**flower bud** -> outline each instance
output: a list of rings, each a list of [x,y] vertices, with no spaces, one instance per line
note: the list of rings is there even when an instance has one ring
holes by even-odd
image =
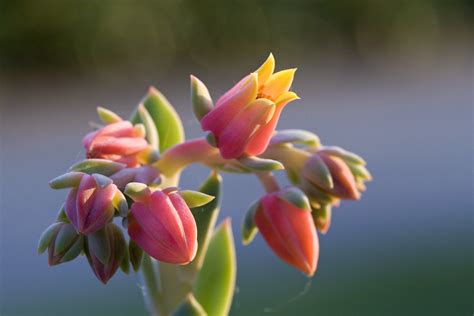
[[[203,130],[212,132],[222,156],[227,159],[234,159],[243,155],[250,156],[259,155],[265,151],[275,130],[281,112],[285,105],[294,100],[298,99],[297,95],[289,90],[293,80],[295,69],[289,69],[274,73],[274,59],[271,53],[267,60],[256,72],[252,73],[244,78],[218,100],[215,107],[206,106],[204,110],[200,111],[198,117],[202,116],[201,123]]]
[[[71,224],[60,222],[53,224],[45,230],[40,239],[40,243],[38,247],[38,252],[43,252],[47,246],[48,252],[48,264],[51,266],[57,265],[75,259],[80,254],[83,249],[83,236],[79,235]]]
[[[83,144],[87,152],[87,158],[95,158],[108,159],[114,161],[123,163],[131,167],[139,165],[138,154],[148,148],[150,146],[145,139],[143,134],[128,121],[120,121],[108,125],[96,131],[90,133],[85,136],[83,140]]]
[[[197,229],[195,220],[188,206],[180,195],[176,192],[142,190],[133,203],[129,217],[128,232],[132,240],[141,248],[151,256],[160,261],[175,264],[186,264],[192,261],[196,255],[197,247]]]
[[[356,200],[360,199],[360,193],[357,187],[356,180],[347,163],[339,157],[331,155],[323,151],[319,151],[314,154],[308,160],[305,164],[302,174],[307,182],[316,187],[315,192],[319,190],[337,198],[349,200]]]
[[[315,273],[317,265],[319,253],[319,243],[310,210],[307,205],[307,197],[295,198],[299,191],[293,190],[284,194],[291,196],[291,201],[285,199],[281,192],[270,193],[266,195],[261,199],[259,207],[255,213],[254,222],[267,243],[277,256],[287,263],[295,267],[310,277]]]
[[[102,229],[88,236],[87,237],[85,251],[89,264],[97,278],[105,285],[108,281],[115,273],[119,267],[125,255],[127,245],[122,232],[115,224],[112,223],[107,225]]]
[[[67,197],[64,208],[67,216],[75,228],[77,232],[86,235],[93,233],[104,227],[112,218],[114,213],[113,199],[116,194],[117,188],[109,178],[97,174],[91,175],[84,174],[80,182],[78,187],[71,189]]]

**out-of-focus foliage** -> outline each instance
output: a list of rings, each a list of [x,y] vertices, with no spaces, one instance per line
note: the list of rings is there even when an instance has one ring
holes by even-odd
[[[7,70],[30,70],[40,68],[53,69],[121,66],[130,67],[170,67],[184,60],[206,65],[218,59],[235,55],[243,56],[264,55],[270,50],[281,55],[304,56],[307,51],[316,48],[329,53],[333,52],[341,54],[350,53],[360,57],[370,56],[372,51],[387,53],[403,51],[407,48],[416,49],[420,39],[428,39],[440,46],[444,32],[468,34],[474,14],[474,6],[472,0],[400,0],[388,1],[366,0],[306,0],[294,1],[274,0],[244,1],[178,0],[174,1],[128,0],[88,0],[74,1],[52,0],[9,0],[0,2],[0,66]]]

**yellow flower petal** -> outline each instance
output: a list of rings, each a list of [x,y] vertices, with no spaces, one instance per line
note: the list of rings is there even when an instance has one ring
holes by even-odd
[[[301,98],[295,93],[290,91],[280,95],[275,101],[275,103],[277,107],[282,106],[284,106],[290,102]]]
[[[273,100],[275,100],[282,94],[286,92],[290,89],[295,74],[296,68],[292,69],[289,69],[277,72],[271,75],[269,79],[268,79],[260,90],[260,95],[267,97]]]
[[[260,86],[264,85],[267,80],[269,79],[272,74],[274,70],[275,64],[275,60],[271,52],[267,59],[260,67],[256,72],[258,74],[258,78],[259,86]]]

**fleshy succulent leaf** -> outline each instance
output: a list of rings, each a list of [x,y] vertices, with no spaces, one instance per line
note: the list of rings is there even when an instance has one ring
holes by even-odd
[[[155,149],[159,149],[159,137],[157,128],[150,114],[143,104],[140,104],[137,110],[140,120],[145,128],[145,132],[146,138],[149,144]]]
[[[211,97],[207,88],[204,83],[203,83],[197,78],[191,75],[191,99],[192,103],[193,111],[196,117],[199,121],[209,112],[213,109],[214,105]]]
[[[103,107],[97,107],[97,112],[99,117],[102,122],[106,124],[110,124],[122,121],[122,118],[118,115],[112,111]]]
[[[234,292],[236,273],[236,267],[235,248],[232,233],[231,223],[229,219],[225,219],[223,223],[218,227],[211,238],[203,265],[194,284],[194,293],[196,298],[200,303],[208,315],[228,315],[231,305]]]
[[[169,102],[159,91],[152,87],[142,102],[144,106],[149,113],[154,122],[158,132],[159,140],[159,148],[160,152],[164,152],[168,148],[176,144],[181,143],[184,139],[184,131],[181,120],[175,110]],[[131,119],[132,123],[140,123],[141,121],[140,116],[136,110]]]
[[[193,277],[202,266],[209,243],[210,238],[212,235],[212,231],[217,219],[220,209],[219,210],[220,203],[222,179],[217,173],[212,172],[209,176],[203,183],[200,188],[199,191],[208,196],[215,197],[211,201],[199,207],[192,208],[191,210],[196,222],[198,234],[197,239],[199,246],[194,260],[189,264],[184,266],[180,266],[181,273]]]

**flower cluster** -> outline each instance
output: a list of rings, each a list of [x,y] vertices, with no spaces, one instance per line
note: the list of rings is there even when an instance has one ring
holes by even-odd
[[[202,81],[191,75],[191,98],[193,109],[207,137],[185,141],[182,125],[178,115],[163,95],[153,87],[128,121],[111,111],[99,106],[98,113],[103,124],[84,137],[85,160],[76,163],[64,174],[50,181],[52,189],[69,189],[67,197],[55,221],[41,236],[38,248],[39,253],[48,251],[49,265],[55,265],[70,261],[84,253],[95,276],[106,284],[120,267],[127,274],[131,265],[135,271],[142,269],[145,285],[150,291],[144,291],[152,313],[169,314],[174,310],[195,314],[226,315],[229,311],[235,280],[234,246],[229,221],[215,229],[219,208],[220,172],[252,174],[258,177],[266,192],[245,213],[242,228],[242,242],[247,246],[259,232],[272,251],[283,261],[310,277],[316,273],[319,256],[318,232],[325,234],[330,229],[332,209],[339,206],[342,200],[359,200],[371,176],[363,159],[357,155],[338,147],[322,145],[317,135],[303,130],[275,130],[284,106],[300,97],[290,91],[296,68],[274,72],[275,61],[271,53],[262,66],[242,79],[214,103],[208,90]],[[192,163],[200,163],[212,169],[212,174],[198,191],[180,190],[178,186],[182,170]],[[281,186],[273,172],[285,169],[289,184]],[[159,266],[160,277],[155,276]]]
[[[188,205],[176,188],[160,188],[161,178],[159,170],[151,165],[158,155],[153,147],[146,139],[146,127],[142,124],[133,124],[129,121],[125,121],[109,110],[98,108],[99,116],[106,125],[84,136],[83,143],[87,159],[73,165],[67,173],[51,180],[50,185],[53,189],[70,189],[57,220],[43,234],[40,239],[39,252],[48,249],[49,265],[55,265],[75,259],[81,253],[85,254],[94,273],[100,281],[106,284],[120,266],[128,273],[128,259],[137,267],[143,251],[159,261],[176,264],[187,264],[195,257],[197,249],[197,230],[195,221]],[[197,206],[193,200],[197,196],[201,198],[201,204],[209,202],[213,198],[198,192],[185,191],[187,200]],[[127,230],[131,242],[127,242],[122,231],[113,221],[114,217],[122,218],[122,224]],[[130,258],[129,247],[134,247],[134,258]]]

